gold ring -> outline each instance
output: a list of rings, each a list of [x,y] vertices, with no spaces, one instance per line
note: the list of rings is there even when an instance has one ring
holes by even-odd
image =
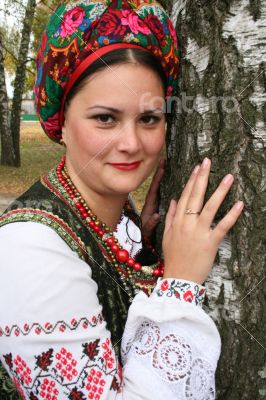
[[[187,208],[185,212],[185,214],[190,214],[188,215],[193,214],[200,214],[199,210],[198,212],[195,212],[190,209],[192,208]]]

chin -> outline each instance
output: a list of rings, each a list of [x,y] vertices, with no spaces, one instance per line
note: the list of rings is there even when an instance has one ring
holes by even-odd
[[[108,185],[108,186],[113,193],[120,195],[126,195],[133,191],[137,190],[142,183],[143,181],[133,184],[135,183],[131,182],[133,183],[128,182],[124,183],[121,182],[120,185],[118,181],[117,181],[113,183],[115,184],[114,185],[110,185],[110,181]]]

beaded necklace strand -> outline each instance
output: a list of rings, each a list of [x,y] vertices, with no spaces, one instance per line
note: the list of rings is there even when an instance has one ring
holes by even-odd
[[[105,253],[115,268],[119,269],[121,267],[126,270],[131,277],[132,270],[144,273],[150,276],[159,277],[163,276],[164,270],[162,262],[160,261],[154,266],[144,266],[135,261],[133,257],[130,257],[129,252],[120,245],[114,234],[106,224],[100,221],[96,215],[92,212],[71,180],[65,165],[65,156],[64,156],[56,169],[57,176],[59,183],[63,186],[72,202],[77,212],[84,222],[92,234],[93,233],[96,238],[101,248]]]

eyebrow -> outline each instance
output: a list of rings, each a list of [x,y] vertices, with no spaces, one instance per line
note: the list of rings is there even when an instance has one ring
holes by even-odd
[[[109,111],[111,111],[115,113],[122,113],[122,111],[118,109],[112,107],[101,105],[94,105],[96,106],[88,107],[87,110],[91,110],[96,108],[100,108],[105,109]],[[157,109],[146,110],[141,113],[142,114],[158,113],[159,112],[164,113],[164,110],[160,108],[155,108]]]

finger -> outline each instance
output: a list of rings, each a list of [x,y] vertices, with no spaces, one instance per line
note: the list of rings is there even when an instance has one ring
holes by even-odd
[[[160,183],[162,179],[164,172],[164,160],[161,160],[159,165],[153,177],[148,194],[148,196],[153,197],[151,196],[156,196],[159,188]]]
[[[166,216],[165,223],[165,232],[167,232],[171,226],[176,213],[177,203],[173,198],[170,203],[170,205]]]
[[[158,213],[154,213],[145,224],[143,227],[143,231],[144,235],[149,236],[151,235],[155,228],[158,224],[160,220],[160,215]]]
[[[214,237],[218,244],[219,243],[220,243],[228,232],[233,226],[234,225],[241,214],[244,207],[244,203],[242,201],[238,201],[218,224],[214,229],[213,232]]]
[[[200,212],[203,206],[204,200],[205,195],[208,184],[209,175],[211,166],[211,161],[207,158],[205,158],[203,162],[197,175],[197,178],[194,184],[187,202],[186,208],[190,208],[193,212]]]
[[[204,226],[209,227],[212,223],[215,216],[218,210],[226,196],[233,183],[234,179],[233,174],[229,174],[224,177],[224,178],[216,190],[207,202],[204,207],[201,213],[200,218],[200,219]]]
[[[200,165],[197,165],[194,169],[188,181],[183,190],[178,202],[178,208],[176,213],[177,217],[184,214],[185,210],[187,207],[187,205],[188,199],[192,190],[200,168]]]
[[[160,184],[161,181],[164,173],[164,162],[162,159],[161,161],[154,176],[153,177],[149,190],[146,196],[145,203],[143,208],[143,212],[146,213],[151,214],[156,211],[157,203],[157,196]]]

